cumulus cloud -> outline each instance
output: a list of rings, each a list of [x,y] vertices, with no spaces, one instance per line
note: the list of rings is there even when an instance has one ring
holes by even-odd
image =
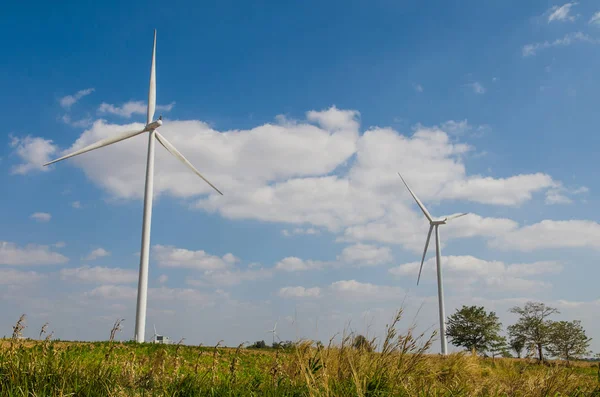
[[[0,265],[7,265],[22,266],[33,265],[45,265],[62,264],[67,262],[68,258],[61,254],[53,251],[48,246],[31,244],[21,247],[14,243],[5,241],[0,241]]]
[[[275,269],[290,272],[303,271],[322,268],[328,265],[328,262],[321,261],[305,260],[301,259],[297,257],[287,257],[275,264]]]
[[[39,222],[47,222],[51,220],[51,214],[49,213],[41,212],[37,212],[30,215],[30,218],[35,220]]]
[[[542,173],[518,175],[507,178],[497,178],[474,176],[458,181],[454,181],[445,185],[439,195],[449,199],[456,199],[467,200],[475,202],[502,205],[518,205],[531,199],[532,193],[555,186],[555,183],[550,176]]]
[[[152,248],[155,260],[157,261],[158,265],[162,267],[183,268],[202,270],[218,270],[226,268],[240,260],[230,253],[220,257],[211,255],[202,250],[195,251],[172,246],[154,245]]]
[[[120,106],[116,106],[112,104],[103,103],[99,106],[98,111],[100,113],[106,113],[120,116],[126,118],[130,118],[134,114],[145,115],[147,112],[147,103],[140,101],[129,101]],[[171,111],[175,104],[175,101],[167,105],[156,105],[156,111],[163,111],[167,112]]]
[[[591,24],[600,25],[600,11],[598,11],[590,18],[589,23]]]
[[[272,271],[268,269],[259,268],[257,269],[248,269],[244,270],[240,269],[214,270],[206,270],[203,274],[203,279],[199,280],[191,278],[185,281],[190,285],[195,286],[202,286],[207,284],[211,284],[225,287],[229,287],[237,285],[243,282],[250,281],[263,280],[272,277]]]
[[[99,258],[105,257],[110,255],[110,252],[106,250],[103,248],[98,248],[89,253],[84,260],[86,260],[90,261],[95,260]]]
[[[43,167],[43,165],[51,160],[51,156],[57,152],[58,147],[52,143],[54,141],[36,137],[27,136],[22,138],[11,136],[10,146],[14,149],[14,153],[21,159],[21,163],[12,167],[11,173],[23,175],[35,171],[47,171],[48,167]]]
[[[319,229],[313,228],[295,228],[291,230],[285,229],[282,230],[282,235],[289,237],[293,235],[319,235],[320,233]]]
[[[345,247],[337,258],[340,261],[344,263],[353,264],[357,266],[374,266],[382,264],[389,263],[393,258],[389,247],[381,247],[365,244],[358,244],[346,247]]]
[[[284,298],[316,298],[321,296],[321,289],[318,287],[306,288],[301,286],[297,286],[293,287],[291,286],[280,288],[278,295]]]
[[[370,283],[364,283],[353,280],[342,280],[334,282],[328,287],[331,294],[341,299],[365,301],[384,301],[397,299],[401,299],[405,293],[400,287],[375,285]]]
[[[187,288],[176,288],[158,287],[158,288],[148,288],[148,299],[157,302],[171,302],[190,303],[199,308],[203,306],[214,304],[215,297],[201,292],[199,290]],[[123,285],[110,285],[101,285],[91,290],[84,293],[84,297],[98,299],[104,301],[126,301],[135,300],[137,296],[137,288]]]
[[[76,268],[69,268],[61,269],[60,275],[63,280],[71,280],[79,282],[85,282],[101,284],[127,284],[137,282],[138,276],[138,271],[119,268],[97,267],[83,266]]]
[[[76,93],[72,95],[68,95],[63,97],[58,100],[60,104],[63,108],[68,109],[82,98],[94,92],[94,88],[89,88],[78,91],[77,93]]]
[[[478,283],[486,288],[492,287],[504,291],[530,291],[534,289],[549,288],[549,283],[536,279],[528,279],[525,277],[537,276],[545,274],[556,274],[562,272],[563,266],[560,262],[552,261],[544,261],[521,264],[506,264],[500,261],[480,259],[472,256],[443,256],[442,261],[445,279],[449,282],[458,283],[464,287]],[[421,262],[411,262],[389,269],[390,274],[402,277],[407,276],[417,277]],[[436,265],[435,256],[424,262],[422,279],[436,280]]]
[[[20,285],[32,283],[37,281],[43,278],[44,276],[36,272],[32,271],[22,271],[11,269],[0,269],[0,285]]]
[[[542,249],[557,248],[587,248],[600,249],[600,224],[593,221],[585,220],[568,220],[564,221],[544,220],[535,224],[522,227],[500,235],[490,241],[490,246],[496,248],[507,250],[511,250],[530,251]]]
[[[518,206],[554,188],[560,183],[545,173],[522,174],[500,178],[468,174],[464,161],[475,149],[450,137],[470,127],[466,120],[445,122],[433,127],[418,125],[407,135],[390,128],[373,127],[361,134],[359,111],[332,108],[307,111],[304,120],[292,120],[280,117],[276,121],[245,130],[217,131],[201,121],[168,121],[161,131],[195,166],[224,192],[224,196],[216,195],[210,187],[160,147],[156,151],[155,196],[163,194],[192,200],[192,208],[217,213],[228,219],[247,219],[295,225],[281,233],[288,236],[328,231],[337,234],[338,241],[365,243],[372,241],[397,244],[409,249],[422,249],[422,234],[428,232],[421,215],[397,175],[399,170],[432,212],[444,200],[465,201],[498,206]],[[81,168],[89,179],[117,199],[141,199],[143,195],[147,137],[138,136],[114,145],[73,158],[71,164]],[[513,221],[469,215],[456,222],[470,227],[448,228],[448,234],[458,238],[484,234],[489,237],[517,226]],[[64,154],[117,133],[143,127],[139,122],[118,126],[98,119]],[[184,267],[188,266],[224,268],[223,259],[200,253],[183,252],[179,255],[190,255],[200,264],[192,265],[176,260],[162,260],[163,265]],[[280,263],[280,268],[301,269],[325,265],[317,262],[307,262],[298,258]],[[455,212],[463,210],[457,203]],[[163,251],[163,259],[169,256]]]

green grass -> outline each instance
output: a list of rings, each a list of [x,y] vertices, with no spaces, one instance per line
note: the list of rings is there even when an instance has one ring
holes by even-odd
[[[597,363],[583,362],[570,363],[550,362],[543,364],[528,360],[483,358],[464,353],[454,354],[444,357],[427,353],[435,336],[413,335],[411,330],[399,335],[394,328],[400,319],[398,315],[375,352],[352,348],[352,337],[344,337],[341,344],[318,348],[309,341],[300,341],[291,348],[286,350],[143,344],[112,342],[93,343],[10,339],[0,340],[0,396],[315,396],[596,396],[600,396],[600,368]]]

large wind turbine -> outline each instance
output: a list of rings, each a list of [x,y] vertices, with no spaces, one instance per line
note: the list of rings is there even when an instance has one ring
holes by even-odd
[[[436,253],[437,276],[438,290],[439,311],[440,331],[441,351],[443,355],[447,355],[446,327],[442,276],[441,261],[441,252],[439,230],[439,226],[444,224],[453,219],[466,215],[468,213],[462,213],[434,219],[422,203],[410,188],[400,173],[397,173],[431,225],[430,226],[422,258],[417,281],[418,286],[431,235],[435,227]]]
[[[163,124],[161,115],[157,120],[153,121],[156,104],[156,87],[155,64],[156,42],[156,28],[155,31],[151,65],[146,126],[141,130],[125,132],[102,140],[69,154],[45,164],[44,166],[96,149],[136,136],[145,132],[149,133],[144,202],[141,248],[136,315],[136,324],[134,337],[137,342],[144,342],[145,332],[148,274],[151,221],[153,194],[154,156],[155,138],[169,152],[182,162],[220,194],[223,194],[196,169],[165,137],[156,130]]]

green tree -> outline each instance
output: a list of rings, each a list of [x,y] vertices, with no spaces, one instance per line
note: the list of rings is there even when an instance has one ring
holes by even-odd
[[[511,339],[522,338],[527,345],[535,345],[538,355],[539,360],[543,361],[543,348],[547,346],[549,340],[551,321],[546,319],[551,315],[559,312],[557,309],[547,306],[543,303],[537,302],[528,302],[522,307],[516,306],[510,309],[510,312],[520,315],[517,323],[508,327],[509,334]]]
[[[501,324],[498,318],[494,312],[487,313],[483,307],[471,306],[464,306],[458,310],[448,318],[446,335],[452,338],[452,343],[456,346],[461,346],[469,350],[474,350],[482,353],[489,350],[492,342],[500,339],[499,333],[501,329]]]
[[[550,335],[547,350],[551,355],[568,361],[574,358],[578,358],[592,352],[588,350],[591,339],[587,337],[579,319],[574,321],[564,321],[552,322],[550,326]]]
[[[510,354],[508,350],[506,338],[501,336],[499,336],[490,341],[489,346],[489,350],[493,359],[497,356],[510,357]]]
[[[521,354],[523,350],[525,347],[526,340],[525,339],[522,335],[518,335],[513,337],[512,337],[510,341],[510,348],[516,353],[518,358],[521,358]]]
[[[253,344],[247,347],[252,348],[265,348],[266,346],[266,344],[264,340],[260,340],[262,341],[257,341]]]
[[[359,334],[355,338],[354,336],[352,344],[354,348],[363,350],[362,349],[366,350],[370,352],[374,350],[373,347],[373,343],[368,340],[365,336]]]

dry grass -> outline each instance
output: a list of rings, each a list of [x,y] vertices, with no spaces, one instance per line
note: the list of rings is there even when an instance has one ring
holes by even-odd
[[[338,345],[317,346],[310,341],[299,341],[293,348],[286,350],[231,348],[220,347],[220,343],[213,347],[122,343],[113,340],[121,322],[115,323],[109,342],[95,343],[62,342],[49,340],[29,341],[18,338],[23,323],[22,318],[16,327],[14,337],[0,342],[0,396],[7,396],[280,396],[600,396],[600,367],[596,364],[581,362],[568,365],[554,362],[543,366],[526,359],[486,359],[465,353],[453,354],[443,357],[427,353],[436,335],[414,334],[414,328],[398,333],[401,310],[390,324],[375,352],[367,348],[354,349],[352,335],[344,336]]]

